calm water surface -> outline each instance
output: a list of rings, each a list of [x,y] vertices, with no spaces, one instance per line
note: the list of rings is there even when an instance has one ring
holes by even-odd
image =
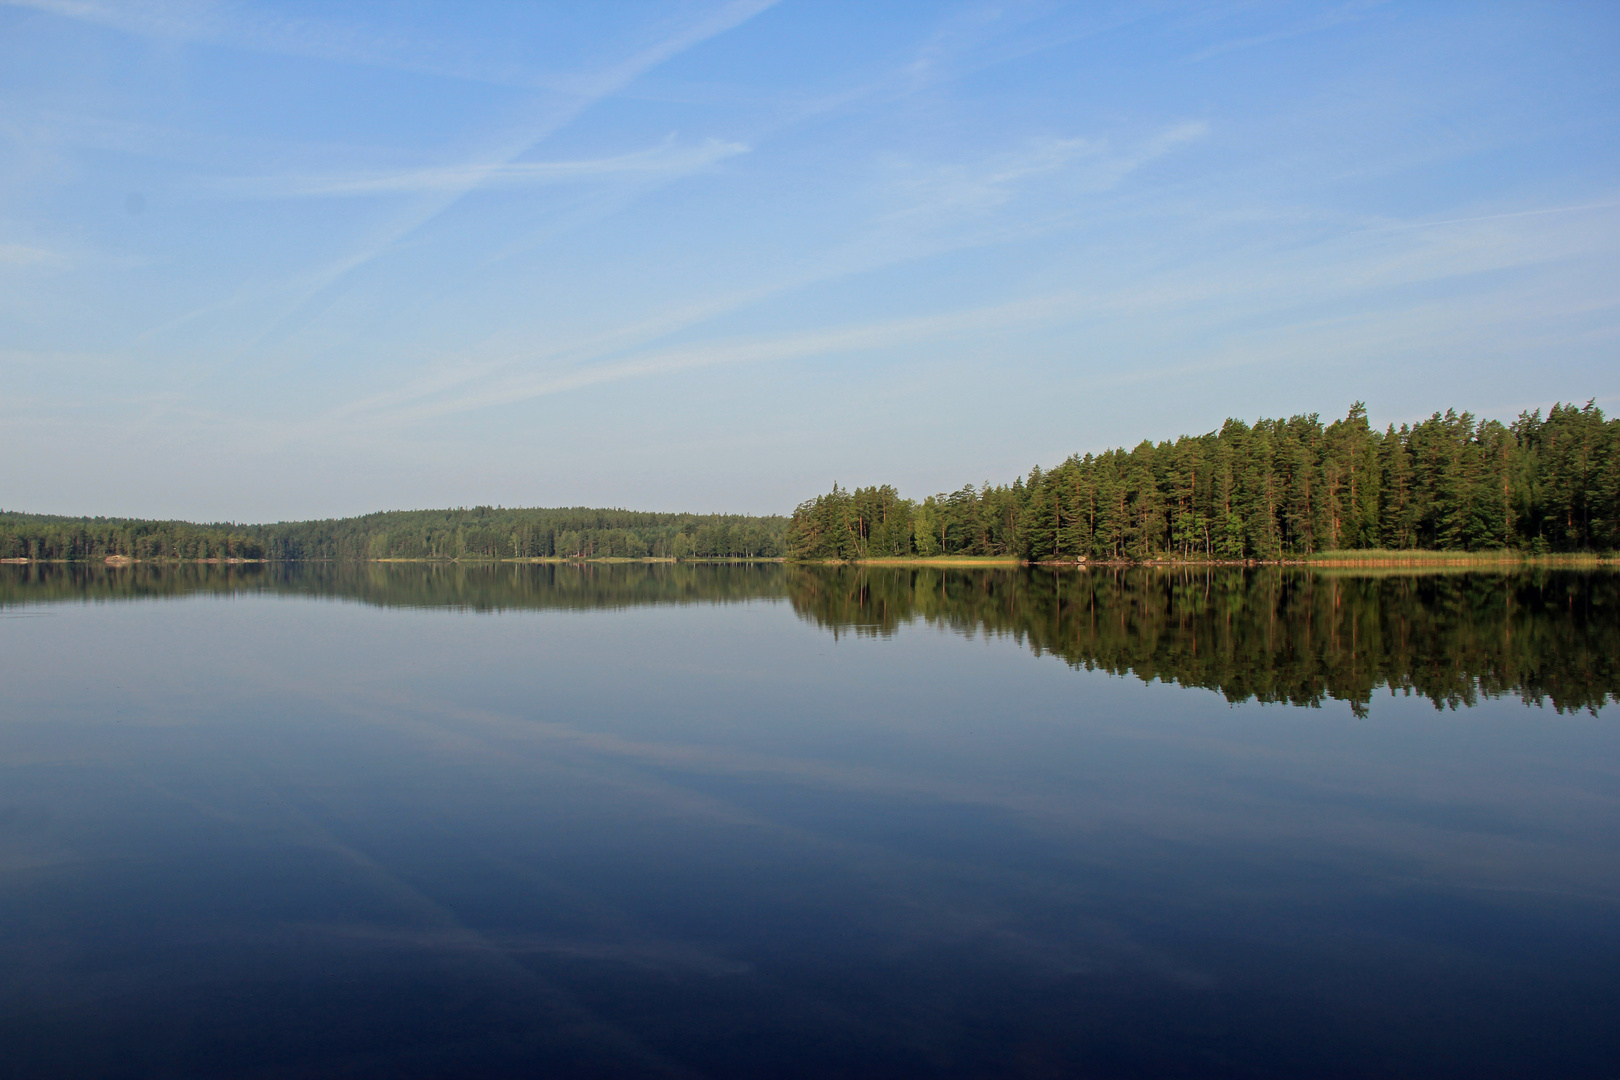
[[[0,1075],[70,1077],[812,1076],[914,1077],[1620,1076],[1620,591],[1612,574],[1398,575],[797,569],[774,566],[371,567],[0,568]]]

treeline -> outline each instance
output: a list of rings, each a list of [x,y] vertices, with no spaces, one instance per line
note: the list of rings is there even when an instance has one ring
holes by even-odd
[[[272,560],[359,559],[647,558],[739,558],[776,557],[784,554],[787,519],[781,516],[707,515],[582,508],[510,509],[482,506],[470,509],[385,512],[353,518],[286,523],[252,527]]]
[[[483,506],[469,509],[387,512],[352,518],[255,525],[212,524],[108,518],[76,518],[0,512],[0,558],[71,560],[124,556],[145,560],[266,559],[281,561],[352,559],[494,559],[551,557],[574,558],[744,558],[781,556],[785,551],[786,517],[770,516],[671,514],[583,508],[551,509],[508,509]]]
[[[1036,567],[1003,570],[790,565],[786,586],[796,612],[829,630],[886,636],[919,619],[969,635],[1009,636],[1040,654],[1055,655],[1074,667],[1210,689],[1234,702],[1250,700],[1317,706],[1330,699],[1349,702],[1356,714],[1365,714],[1376,691],[1419,693],[1438,707],[1456,707],[1511,693],[1562,712],[1600,709],[1620,698],[1620,574],[1540,570],[1508,574],[1350,574],[1277,567],[1097,568],[1081,573]]]
[[[96,517],[76,518],[0,511],[0,559],[79,560],[118,556],[149,560],[260,559],[266,550],[262,540],[251,532],[252,527],[226,523],[210,524]]]
[[[944,555],[1015,556],[1032,560],[1273,559],[1325,551],[1381,548],[1468,551],[1511,548],[1534,554],[1620,548],[1620,426],[1589,401],[1585,406],[1556,404],[1544,419],[1537,409],[1508,425],[1449,410],[1414,425],[1373,429],[1360,402],[1343,418],[1325,426],[1316,414],[1246,424],[1231,418],[1216,432],[1078,456],[1005,485],[969,486],[916,501],[903,498],[889,485],[831,491],[797,507],[787,533],[788,556],[802,560]]]

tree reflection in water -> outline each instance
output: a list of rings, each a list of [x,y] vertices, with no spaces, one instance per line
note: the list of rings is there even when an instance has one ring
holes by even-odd
[[[1563,713],[1620,701],[1620,574],[1527,568],[1512,572],[1357,572],[1275,567],[1099,568],[1089,569],[677,563],[333,563],[148,564],[120,567],[80,564],[0,565],[0,607],[48,602],[97,601],[264,592],[331,598],[375,605],[487,611],[604,609],[652,604],[713,604],[787,600],[799,616],[833,632],[890,635],[919,620],[969,635],[1003,635],[1075,666],[1216,691],[1231,699],[1313,706],[1339,699],[1363,715],[1377,690],[1420,694],[1441,707],[1469,706],[1479,698],[1513,694]]]
[[[923,620],[966,634],[1010,635],[1039,655],[1052,654],[1074,666],[1216,690],[1232,701],[1253,700],[1315,706],[1329,699],[1347,701],[1363,715],[1377,689],[1421,694],[1443,708],[1510,693],[1564,713],[1620,701],[1620,575],[1533,570],[1515,573],[1348,573],[1272,567],[1046,569],[791,567],[787,587],[796,612],[834,631],[889,635],[908,622]]]

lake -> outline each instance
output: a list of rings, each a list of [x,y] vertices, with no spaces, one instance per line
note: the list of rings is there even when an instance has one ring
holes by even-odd
[[[1620,574],[1567,572],[1370,574],[1292,570],[964,570],[734,565],[304,565],[88,567],[0,565],[0,1075],[6,1077],[830,1077],[1604,1077],[1620,1071]]]

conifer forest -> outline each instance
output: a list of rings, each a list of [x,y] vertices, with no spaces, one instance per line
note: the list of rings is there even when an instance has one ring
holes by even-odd
[[[58,560],[105,558],[197,560],[756,558],[823,560],[989,556],[1035,561],[1272,561],[1338,550],[1517,551],[1532,555],[1620,549],[1620,425],[1590,401],[1523,413],[1509,425],[1450,410],[1414,424],[1373,428],[1361,403],[1328,425],[1315,414],[1249,423],[1229,418],[1216,432],[1082,455],[1002,484],[986,483],[913,500],[886,484],[831,491],[801,503],[790,517],[639,512],[620,509],[489,507],[383,512],[358,517],[255,525],[58,516],[0,511],[0,559]]]
[[[803,559],[847,559],[938,555],[1019,557],[1033,561],[1174,559],[1207,561],[1270,560],[1329,551],[1377,549],[1459,551],[1513,549],[1535,554],[1620,548],[1620,425],[1591,402],[1522,414],[1510,425],[1448,410],[1418,423],[1374,430],[1361,403],[1327,426],[1314,414],[1248,424],[1231,418],[1216,432],[1078,456],[1002,485],[983,484],[911,502],[889,485],[833,490],[798,506],[786,535],[789,555]]]

